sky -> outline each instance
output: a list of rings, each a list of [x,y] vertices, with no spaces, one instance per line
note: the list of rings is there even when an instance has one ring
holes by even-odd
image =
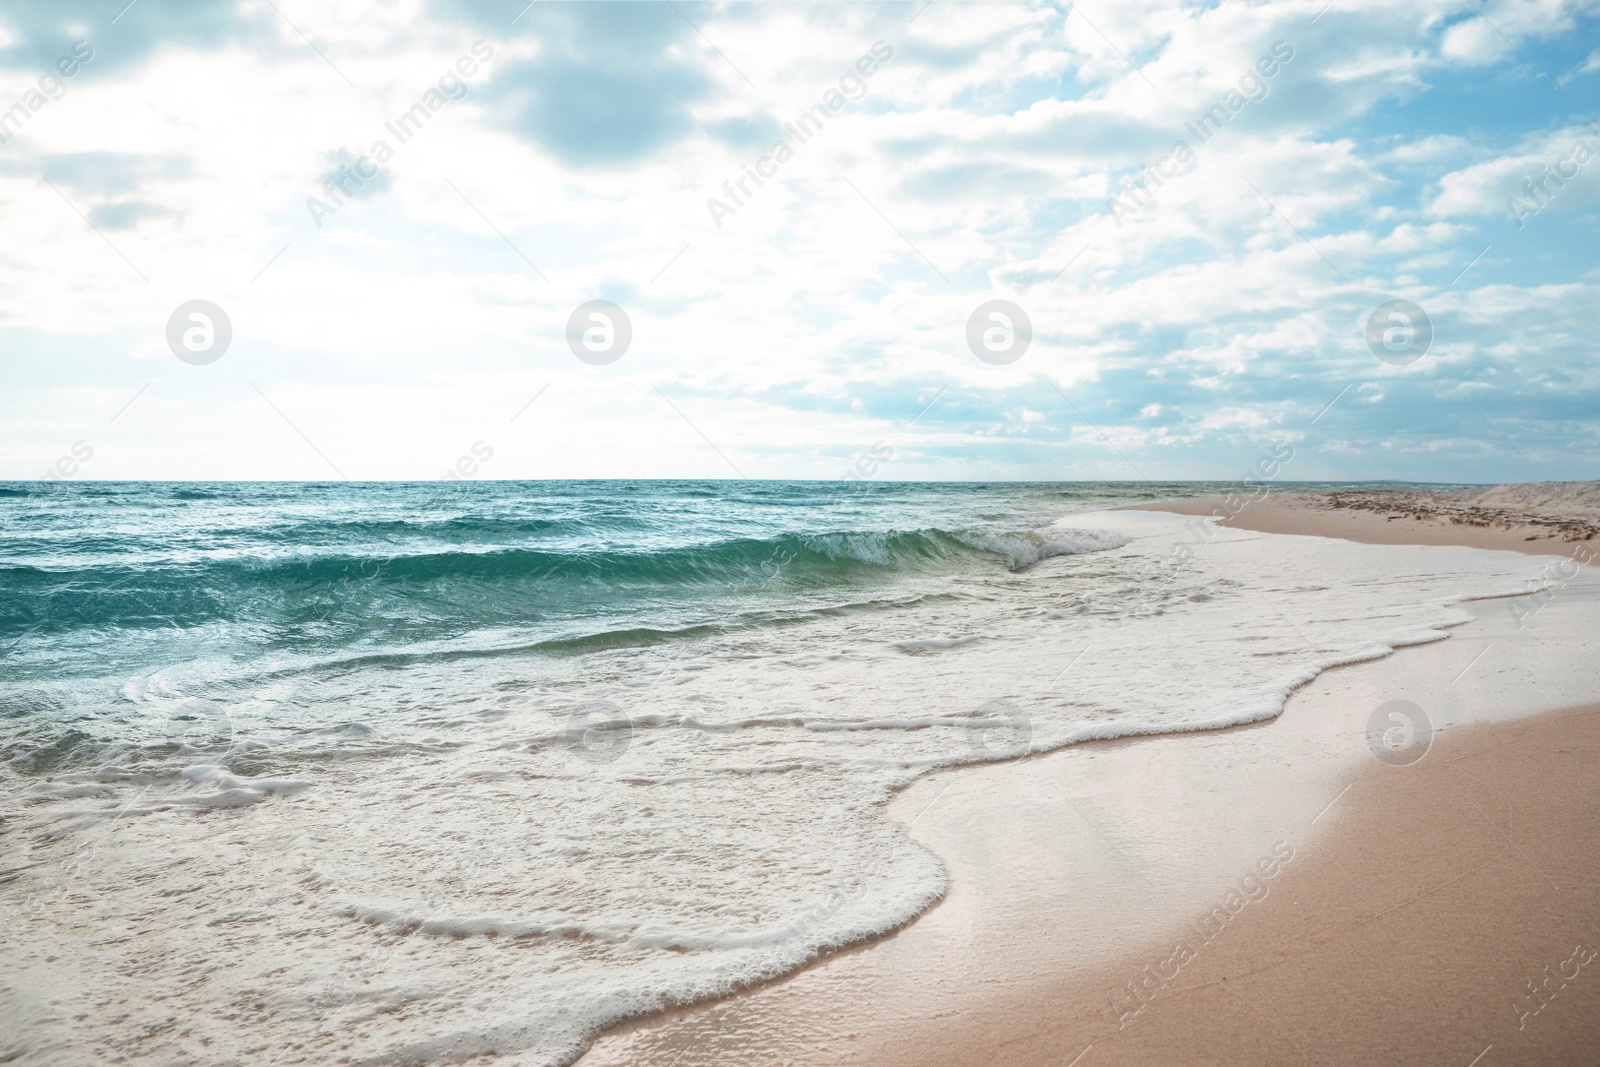
[[[1229,479],[1269,463],[1279,480],[1531,481],[1596,478],[1600,446],[1600,0],[1304,0],[1058,4],[557,4],[538,0],[18,0],[0,13],[0,479],[838,478],[859,467],[882,479]]]

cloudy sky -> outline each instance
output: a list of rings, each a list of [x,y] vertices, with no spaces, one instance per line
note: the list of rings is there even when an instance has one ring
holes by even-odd
[[[882,478],[1236,478],[1264,453],[1294,449],[1282,477],[1491,481],[1596,477],[1600,422],[1600,0],[1317,0],[1055,4],[556,4],[523,0],[17,0],[0,12],[0,478],[35,478],[59,462],[76,478],[432,478],[475,451],[474,477],[839,477],[861,452],[893,450]],[[627,320],[587,318],[592,300],[612,301]]]

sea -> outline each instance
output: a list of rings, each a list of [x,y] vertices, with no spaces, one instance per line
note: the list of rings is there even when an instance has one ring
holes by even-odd
[[[959,483],[664,481],[442,482],[415,483],[0,482],[0,896],[9,932],[0,947],[0,1062],[62,1064],[141,1058],[160,1063],[571,1063],[606,1025],[779,977],[836,948],[890,933],[938,902],[948,886],[942,863],[884,814],[892,795],[933,770],[1028,756],[1091,739],[1204,730],[1270,718],[1320,671],[1446,637],[1469,599],[1528,591],[1542,571],[1519,554],[1254,535],[1220,538],[1207,520],[1106,508],[1188,495],[1243,492],[1239,483]],[[1427,487],[1396,483],[1291,483],[1273,491]]]

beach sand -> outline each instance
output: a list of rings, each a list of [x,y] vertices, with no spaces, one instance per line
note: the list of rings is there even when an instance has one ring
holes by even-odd
[[[1587,507],[1508,508],[1453,500],[1449,495],[1378,491],[1365,493],[1315,494],[1276,493],[1262,498],[1207,496],[1129,506],[1128,510],[1151,510],[1198,516],[1219,516],[1223,526],[1272,533],[1332,537],[1372,544],[1418,544],[1451,545],[1578,557],[1587,560],[1600,551],[1600,517]]]
[[[890,811],[948,865],[952,887],[943,901],[899,933],[822,959],[799,974],[724,999],[638,1020],[605,1034],[581,1062],[584,1067],[711,1064],[1031,1065],[1305,1063],[1584,1064],[1600,1061],[1600,931],[1600,786],[1593,771],[1600,756],[1600,589],[1585,575],[1538,599],[1479,601],[1450,641],[1405,649],[1380,661],[1329,671],[1293,696],[1280,719],[1218,732],[1088,743],[1035,758],[932,774],[899,796]],[[1369,722],[1391,700],[1413,701],[1435,732],[1421,759],[1404,767],[1380,761],[1369,746]],[[1363,514],[1362,540],[1399,539],[1403,526]],[[1290,521],[1289,510],[1253,505],[1233,525]],[[1513,547],[1465,539],[1517,531],[1438,530],[1442,543]],[[1351,533],[1325,524],[1280,532]]]

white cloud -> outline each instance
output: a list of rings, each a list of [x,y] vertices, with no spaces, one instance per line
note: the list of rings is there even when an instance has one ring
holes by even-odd
[[[1050,380],[1105,401],[1105,431],[1130,447],[1226,443],[1303,419],[1355,372],[1382,374],[1364,348],[1360,324],[1375,302],[1403,290],[1472,328],[1440,342],[1441,360],[1500,359],[1510,348],[1574,350],[1555,330],[1574,294],[1533,288],[1494,293],[1506,322],[1482,319],[1456,296],[1432,298],[1479,246],[1477,220],[1505,210],[1503,191],[1577,128],[1528,135],[1509,150],[1420,126],[1368,140],[1349,121],[1426,90],[1437,71],[1490,61],[1491,45],[1466,36],[1463,7],[1437,0],[1418,8],[1340,0],[1313,26],[1319,3],[1228,4],[1200,10],[1162,1],[1084,12],[1041,5],[934,5],[909,25],[899,8],[724,7],[699,23],[721,55],[685,29],[664,51],[707,88],[684,106],[690,125],[665,148],[620,161],[574,162],[516,124],[508,74],[551,56],[532,28],[493,39],[494,59],[386,165],[386,187],[354,198],[318,230],[305,208],[340,152],[359,157],[482,34],[410,0],[373,11],[354,0],[284,9],[327,53],[326,61],[259,0],[238,9],[268,29],[276,48],[171,43],[78,82],[0,155],[0,286],[5,326],[60,364],[29,387],[24,439],[0,452],[0,470],[23,474],[147,381],[155,382],[106,437],[95,470],[119,476],[322,476],[327,467],[284,416],[353,477],[426,476],[480,437],[495,445],[494,477],[730,473],[701,431],[753,476],[829,476],[866,443],[895,440],[895,477],[1005,468],[982,449],[1008,434],[1071,447]],[[1121,227],[1107,214],[1107,196],[1282,39],[1296,50],[1267,86]],[[779,122],[818,100],[879,39],[895,49],[852,101],[718,228],[705,203],[767,150]],[[190,368],[168,355],[162,330],[173,307],[199,296],[222,303],[235,323],[235,348],[211,368]],[[613,367],[587,368],[567,352],[563,327],[574,305],[603,294],[627,307],[635,346]],[[1024,304],[1036,327],[1028,357],[1006,368],[980,363],[964,346],[967,315],[995,295]],[[1555,31],[1574,9],[1538,3],[1488,11],[1516,41]],[[943,385],[950,391],[911,431],[908,420]],[[544,385],[549,390],[513,424],[510,414]],[[112,221],[97,235],[77,212]],[[1428,192],[1426,173],[1454,167]]]
[[[1480,215],[1501,215],[1514,224],[1547,207],[1557,211],[1569,211],[1592,207],[1600,196],[1600,128],[1569,126],[1562,129],[1541,133],[1526,139],[1511,152],[1443,175],[1429,206],[1430,215],[1440,218]]]

